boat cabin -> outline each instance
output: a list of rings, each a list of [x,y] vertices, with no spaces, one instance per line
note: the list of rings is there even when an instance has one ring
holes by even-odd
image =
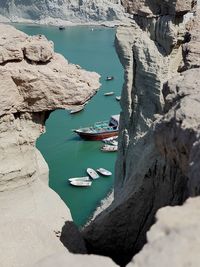
[[[109,123],[109,126],[113,127],[113,129],[118,129],[119,125],[119,123],[120,115],[115,115],[111,116]]]

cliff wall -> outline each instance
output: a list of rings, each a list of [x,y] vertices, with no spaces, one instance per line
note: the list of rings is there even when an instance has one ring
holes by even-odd
[[[124,68],[124,83],[121,101],[122,111],[120,121],[119,150],[116,166],[116,174],[114,200],[108,208],[96,217],[94,221],[83,230],[82,235],[84,240],[74,228],[69,211],[57,195],[48,188],[48,167],[35,146],[35,141],[45,129],[45,121],[51,111],[57,108],[70,108],[84,104],[99,88],[98,75],[84,71],[79,66],[71,65],[61,56],[54,53],[52,43],[42,36],[30,37],[9,26],[0,25],[0,77],[1,81],[0,118],[0,157],[1,161],[0,170],[0,257],[2,267],[34,266],[47,267],[58,265],[63,266],[116,266],[111,260],[98,256],[74,255],[65,250],[59,239],[62,231],[61,238],[70,251],[82,253],[93,253],[112,257],[121,266],[149,267],[164,266],[198,266],[199,258],[199,197],[200,190],[199,175],[199,87],[200,83],[199,12],[192,13],[196,7],[196,3],[192,1],[147,1],[133,2],[148,7],[150,11],[141,12],[133,5],[131,13],[133,18],[131,26],[123,26],[118,29],[116,37],[116,48]],[[147,232],[156,220],[155,215],[157,211],[157,222],[145,236]],[[188,201],[182,205],[189,196],[196,197]],[[174,207],[161,208],[169,205]]]
[[[93,0],[82,1],[74,0],[30,0],[32,1],[24,0],[3,0],[0,4],[0,14],[8,19],[12,21],[21,21],[28,20],[35,21],[43,23],[66,23],[66,21],[78,23],[82,22],[107,21],[120,20],[124,18],[124,10],[122,6],[118,0],[99,0],[101,1]]]
[[[61,255],[66,264],[79,265],[79,261],[85,266],[99,260],[101,264],[112,264],[111,260],[92,257],[88,259],[84,256],[75,257],[68,252],[59,239],[65,222],[72,223],[71,213],[59,196],[48,187],[48,167],[45,161],[35,146],[36,139],[45,131],[45,121],[48,117],[50,112],[58,108],[73,108],[83,104],[95,94],[99,87],[99,74],[82,70],[79,66],[70,64],[61,55],[54,53],[53,44],[43,36],[36,36],[30,37],[8,25],[0,25],[0,109],[0,215],[0,258],[2,267],[40,266],[45,258],[56,254]],[[73,240],[70,251],[75,247],[79,252],[87,253],[83,240],[72,228],[71,233]]]
[[[165,206],[182,205],[189,196],[199,196],[199,148],[199,114],[198,110],[199,80],[199,13],[195,12],[194,19],[188,23],[185,15],[188,11],[192,12],[197,6],[195,1],[129,1],[130,6],[133,17],[132,26],[119,27],[116,36],[116,48],[124,68],[124,82],[121,101],[122,110],[120,120],[119,152],[116,167],[116,174],[113,203],[88,226],[83,230],[83,235],[91,252],[103,255],[110,255],[120,266],[125,266],[138,251],[142,248],[146,241],[146,233],[155,221],[155,215],[158,209]],[[168,208],[159,213],[162,222],[158,222],[148,236],[150,244],[145,247],[129,266],[160,266],[161,261],[163,266],[183,266],[189,261],[193,267],[199,257],[196,250],[194,259],[190,254],[190,242],[193,236],[189,219],[180,229],[180,233],[177,237],[175,233],[180,227],[176,227],[174,221],[181,221],[182,215],[171,221],[171,213],[176,214],[171,208],[167,219]],[[179,249],[179,255],[185,255],[172,260],[169,251],[176,250],[177,245]],[[191,200],[190,205],[174,209],[184,215],[193,204]],[[187,226],[191,231],[186,237],[182,236],[186,233]],[[193,203],[195,212],[198,199]],[[193,218],[198,225],[198,215]],[[163,253],[159,258],[159,248]],[[188,254],[184,253],[188,248]],[[167,249],[169,243],[171,247]],[[198,245],[198,241],[194,244]]]

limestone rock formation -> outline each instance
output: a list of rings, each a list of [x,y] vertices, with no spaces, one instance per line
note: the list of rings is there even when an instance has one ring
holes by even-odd
[[[200,11],[198,10],[194,19],[189,23],[188,28],[189,34],[188,39],[189,37],[190,42],[185,44],[183,49],[184,55],[184,63],[186,68],[199,68],[200,66],[199,41],[200,43]]]
[[[122,0],[122,2],[127,12],[134,14],[151,16],[160,15],[164,15],[168,14],[169,15],[173,15],[177,14],[182,15],[190,11],[194,8],[197,2],[196,0],[185,0],[187,1],[178,0],[174,1],[174,0],[128,0]]]
[[[144,246],[142,252],[135,256],[132,262],[126,266],[131,267],[147,267],[145,266],[154,267],[160,267],[162,262],[162,267],[169,267],[167,266],[177,267],[188,266],[195,267],[199,265],[199,255],[200,239],[197,233],[200,231],[199,226],[199,222],[200,216],[199,211],[200,205],[200,201],[199,197],[197,198],[189,199],[184,206],[180,207],[169,207],[161,209],[156,216],[158,221],[151,229],[151,231],[147,234],[148,244]]]
[[[100,21],[107,21],[120,20],[124,18],[124,10],[120,3],[120,1],[116,0],[89,0],[85,1],[71,0],[31,0],[24,0],[20,1],[14,0],[3,0],[0,4],[0,14],[12,21],[18,21],[27,20],[47,22],[61,23],[67,21],[79,23],[81,22]]]
[[[121,61],[125,69],[124,74],[125,82],[123,88],[121,102],[122,110],[120,120],[119,151],[116,166],[116,174],[113,203],[88,226],[82,232],[90,252],[111,256],[120,266],[125,266],[138,251],[142,248],[146,241],[146,233],[155,221],[155,215],[158,209],[165,206],[182,205],[189,196],[195,196],[199,195],[199,112],[199,78],[200,72],[199,65],[199,16],[194,14],[194,20],[189,27],[183,15],[188,11],[192,12],[196,5],[195,1],[175,1],[132,1],[131,12],[139,15],[133,17],[132,27],[121,27],[117,30],[116,47]],[[158,249],[153,255],[153,248],[159,249],[163,241],[158,239],[164,235],[154,232],[158,240],[150,240],[150,244],[143,249],[130,266],[159,266],[164,257],[159,257]],[[179,252],[185,256],[183,260],[179,258],[174,259],[180,262],[176,265],[176,261],[171,260],[171,254],[166,257],[167,261],[163,266],[183,266],[190,261],[190,256],[185,255],[186,247],[182,242]],[[170,234],[171,247],[174,239],[173,248],[175,252],[181,241],[181,236],[175,237]],[[173,225],[166,233],[173,233]],[[167,246],[163,244],[163,253],[171,250],[164,250]],[[146,10],[140,12],[143,5]],[[191,235],[187,240],[192,239],[192,228]],[[189,222],[186,227],[192,227]],[[199,258],[198,253],[194,254]]]
[[[84,103],[94,95],[99,87],[99,75],[82,69],[76,65],[69,64],[65,58],[53,52],[53,44],[42,36],[30,37],[8,25],[0,25],[0,92],[1,96],[0,101],[0,209],[1,216],[0,223],[0,255],[2,267],[19,267],[35,264],[42,259],[57,252],[67,254],[67,251],[59,240],[63,226],[66,221],[72,221],[70,212],[59,196],[48,187],[48,167],[40,153],[35,147],[36,140],[45,130],[45,121],[50,112],[58,108],[70,108]],[[84,243],[80,238],[79,243]]]
[[[36,36],[38,37],[31,37],[27,40],[27,44],[24,47],[24,54],[25,58],[31,61],[36,62],[45,62],[43,63],[50,61],[53,57],[53,48],[51,43],[50,42],[46,42],[46,40],[45,38],[41,36]]]
[[[59,252],[61,253],[55,253],[48,257],[38,262],[34,265],[30,267],[53,267],[58,266],[62,267],[71,266],[92,267],[100,267],[104,266],[109,267],[115,267],[117,266],[112,260],[105,257],[93,255],[87,256],[89,255],[76,255],[76,256],[71,254],[67,255],[65,253]]]

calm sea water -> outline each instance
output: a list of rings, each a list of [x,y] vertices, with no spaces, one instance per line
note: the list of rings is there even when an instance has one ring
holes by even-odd
[[[68,110],[58,110],[52,113],[46,123],[46,133],[41,136],[37,141],[37,146],[43,155],[49,166],[50,172],[50,187],[57,192],[67,205],[70,208],[74,222],[79,226],[85,224],[101,201],[108,193],[112,189],[114,176],[105,178],[104,176],[93,182],[92,186],[88,188],[79,188],[70,186],[66,180],[70,177],[82,176],[86,175],[86,168],[91,167],[95,169],[99,167],[103,167],[113,172],[116,158],[116,153],[109,153],[101,152],[100,148],[103,142],[83,141],[71,131],[82,126],[88,126],[97,121],[106,120],[113,114],[119,114],[120,110],[119,102],[115,101],[115,96],[119,95],[121,91],[123,80],[123,70],[115,51],[114,45],[115,29],[99,27],[81,27],[70,27],[60,32],[57,27],[50,27],[23,25],[18,25],[14,26],[30,35],[39,34],[44,34],[48,39],[53,41],[55,46],[55,51],[61,53],[67,58],[69,62],[75,63],[88,70],[98,72],[101,76],[101,87],[99,91],[92,99],[81,113],[70,115]],[[112,75],[116,78],[112,81],[105,81],[106,76]],[[110,91],[114,91],[115,95],[106,97],[103,94]]]

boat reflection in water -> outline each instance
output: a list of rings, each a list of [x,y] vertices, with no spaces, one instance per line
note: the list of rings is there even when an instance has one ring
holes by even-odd
[[[109,137],[116,136],[118,135],[119,125],[119,119],[120,115],[113,115],[112,117],[111,115],[110,121],[108,121],[96,122],[93,126],[82,128],[73,131],[76,133],[82,138],[86,140],[90,140],[95,141],[104,139]]]

